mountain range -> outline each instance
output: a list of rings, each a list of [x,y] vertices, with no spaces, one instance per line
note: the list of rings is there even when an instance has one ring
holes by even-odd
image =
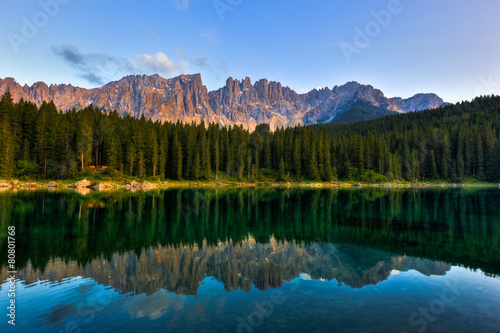
[[[299,94],[279,82],[260,79],[253,84],[248,77],[240,81],[229,76],[224,87],[209,92],[203,82],[200,74],[182,75],[167,79],[156,74],[151,76],[145,75],[131,75],[97,88],[89,89],[72,86],[71,84],[53,84],[49,86],[43,82],[37,82],[30,86],[26,85],[22,86],[12,78],[0,79],[0,96],[9,90],[15,102],[23,99],[40,105],[44,101],[54,101],[57,108],[66,111],[74,108],[78,109],[92,105],[105,112],[116,109],[121,116],[145,117],[154,121],[193,122],[217,123],[223,125],[241,125],[245,128],[252,130],[259,124],[266,123],[273,129],[283,126],[289,126],[336,122],[348,122],[370,119],[389,114],[437,108],[445,104],[441,98],[433,93],[417,94],[409,98],[387,98],[380,90],[368,85],[352,82],[331,88],[314,89],[304,94]]]

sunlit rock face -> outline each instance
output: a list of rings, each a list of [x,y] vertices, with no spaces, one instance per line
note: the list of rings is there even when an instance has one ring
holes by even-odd
[[[167,79],[156,74],[151,76],[143,75],[132,75],[107,84],[100,88],[86,89],[63,84],[49,86],[43,82],[38,82],[30,86],[22,86],[12,78],[0,79],[0,96],[9,90],[15,102],[22,100],[34,102],[39,106],[45,101],[53,101],[58,109],[65,111],[73,108],[78,109],[92,105],[106,112],[116,110],[122,116],[144,117],[156,121],[217,123],[224,126],[237,125],[252,130],[259,124],[264,123],[269,124],[272,130],[281,127],[322,123],[330,122],[338,115],[349,109],[359,101],[365,101],[374,106],[393,111],[404,112],[435,108],[443,105],[443,100],[435,94],[419,94],[407,99],[385,97],[381,91],[371,86],[352,82],[331,88],[314,89],[305,94],[299,94],[278,82],[261,79],[252,84],[250,77],[240,80],[228,78],[224,87],[209,93],[202,82],[201,74],[183,75]]]

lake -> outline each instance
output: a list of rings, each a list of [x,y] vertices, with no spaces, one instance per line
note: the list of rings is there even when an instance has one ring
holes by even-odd
[[[2,312],[2,332],[358,332],[499,332],[500,321],[500,189],[405,189],[363,188],[332,190],[291,189],[178,189],[144,192],[89,193],[34,191],[0,193],[1,251],[2,255],[0,301]],[[8,324],[7,226],[16,227],[16,326]]]

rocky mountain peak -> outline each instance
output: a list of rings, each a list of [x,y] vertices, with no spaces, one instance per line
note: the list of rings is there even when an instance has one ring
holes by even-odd
[[[40,105],[44,101],[53,100],[57,107],[64,111],[74,108],[79,109],[91,104],[105,111],[117,110],[119,114],[137,117],[144,116],[155,121],[214,122],[223,125],[242,125],[252,131],[258,123],[268,123],[272,129],[283,126],[294,126],[298,124],[310,124],[328,122],[354,105],[357,101],[365,101],[375,106],[389,110],[404,112],[440,107],[444,101],[435,94],[417,94],[408,99],[384,97],[383,92],[370,85],[365,85],[352,81],[340,86],[329,88],[314,89],[305,94],[300,94],[276,81],[269,81],[265,78],[257,80],[253,85],[249,77],[240,80],[229,77],[224,87],[209,93],[203,82],[200,74],[185,74],[171,78],[164,78],[157,74],[152,75],[130,75],[109,83],[100,88],[86,89],[64,84],[47,86],[44,82],[37,82],[30,86],[26,85],[22,86],[12,78],[0,79],[0,94],[3,95],[9,89],[16,103],[22,98]]]

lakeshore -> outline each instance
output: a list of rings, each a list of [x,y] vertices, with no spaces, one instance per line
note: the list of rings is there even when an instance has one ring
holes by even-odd
[[[183,180],[179,181],[171,180],[138,180],[125,178],[109,180],[90,179],[84,178],[78,181],[72,180],[31,180],[25,181],[15,180],[0,180],[0,191],[33,190],[74,190],[83,194],[93,191],[114,191],[118,190],[145,191],[157,189],[182,188],[229,188],[233,187],[242,188],[253,187],[258,188],[262,187],[293,188],[361,188],[372,187],[395,188],[425,188],[429,187],[436,188],[491,188],[499,186],[498,184],[478,181],[469,181],[462,183],[436,182],[415,182],[399,181],[377,182],[339,181],[321,182],[302,182],[290,181],[286,182],[268,181],[258,181],[254,182],[246,181],[239,181],[223,179],[216,181],[195,181]]]

